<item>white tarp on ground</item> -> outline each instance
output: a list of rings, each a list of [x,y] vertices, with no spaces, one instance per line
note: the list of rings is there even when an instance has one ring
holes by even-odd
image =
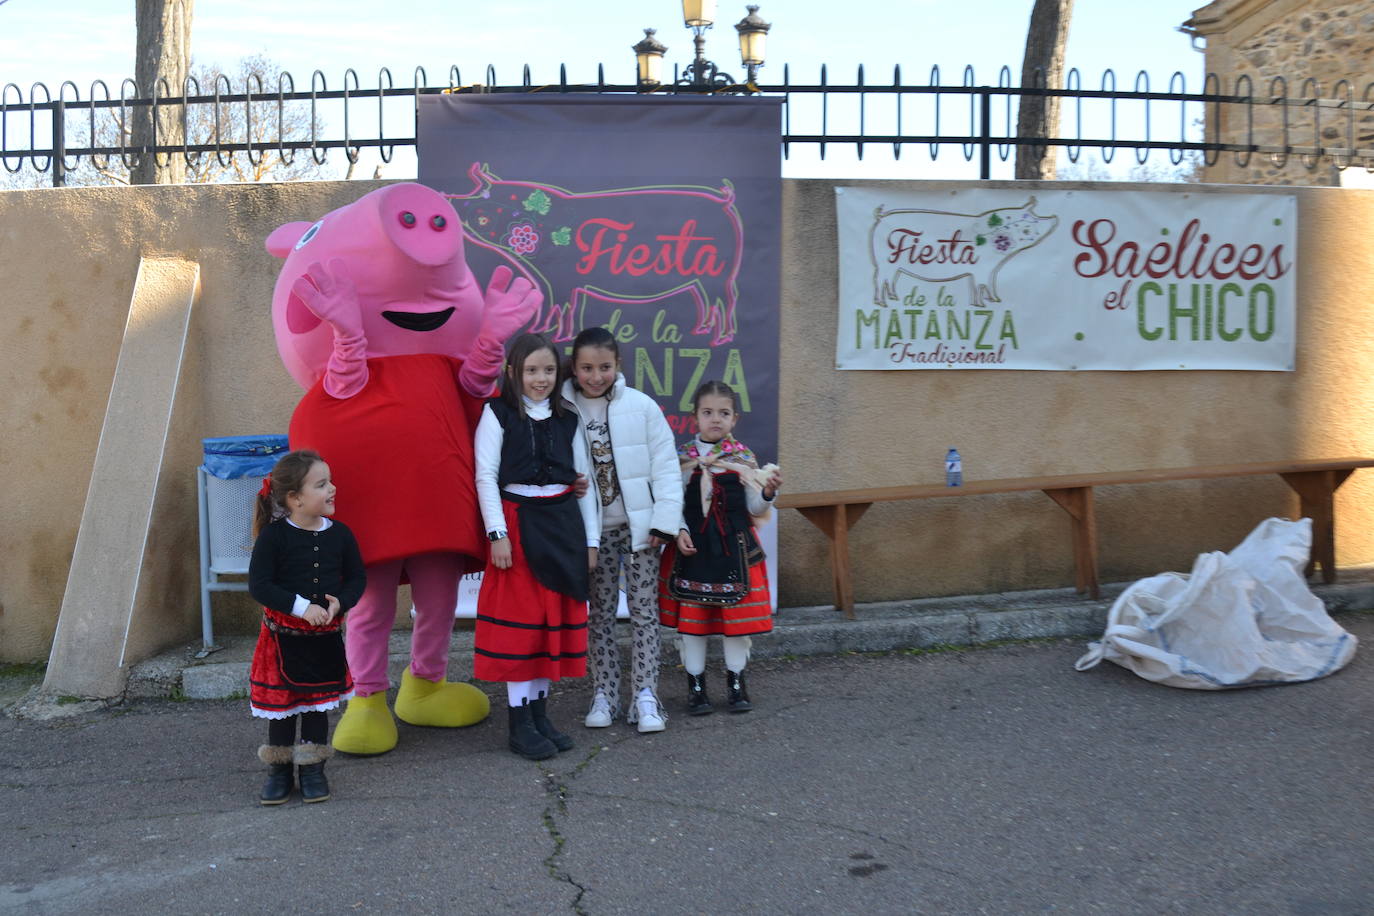
[[[1168,686],[1209,690],[1307,681],[1329,675],[1346,665],[1354,655],[1358,640],[1335,622],[1308,587],[1303,574],[1311,544],[1311,520],[1265,519],[1230,555],[1218,551],[1198,556],[1191,574],[1165,573],[1134,582],[1110,608],[1105,633],[1074,666],[1082,672],[1106,659],[1144,678]]]

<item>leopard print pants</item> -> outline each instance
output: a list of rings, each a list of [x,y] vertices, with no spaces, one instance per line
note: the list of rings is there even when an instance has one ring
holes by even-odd
[[[597,567],[591,577],[588,628],[588,658],[595,688],[605,693],[610,703],[613,716],[618,716],[623,707],[620,696],[620,660],[615,631],[621,573],[623,569],[628,608],[633,629],[633,641],[631,657],[632,698],[647,687],[657,699],[657,682],[660,663],[660,637],[657,603],[657,591],[660,555],[654,547],[634,552],[629,527],[622,525],[602,532]],[[634,705],[630,702],[632,722]]]

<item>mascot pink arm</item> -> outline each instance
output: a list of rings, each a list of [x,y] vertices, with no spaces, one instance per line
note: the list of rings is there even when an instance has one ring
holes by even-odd
[[[345,647],[357,690],[335,732],[335,747],[354,754],[382,754],[396,745],[398,729],[386,704],[388,639],[396,614],[397,585],[409,581],[416,610],[410,657],[396,698],[395,715],[414,725],[459,726],[478,722],[489,713],[486,696],[472,685],[446,682],[448,652],[459,577],[484,565],[487,545],[476,503],[472,441],[483,398],[491,393],[504,361],[504,343],[536,314],[543,297],[527,280],[499,267],[483,290],[466,264],[461,226],[448,200],[423,185],[405,183],[376,190],[314,222],[288,223],[268,236],[267,251],[285,260],[274,291],[272,311],[279,354],[292,377],[307,390],[291,416],[291,447],[316,449],[330,463],[337,489],[336,516],[356,534],[368,573],[367,592],[349,615]]]

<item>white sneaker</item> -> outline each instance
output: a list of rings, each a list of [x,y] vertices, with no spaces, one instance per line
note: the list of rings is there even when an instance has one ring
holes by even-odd
[[[663,731],[666,726],[665,718],[659,710],[657,700],[650,694],[640,696],[636,701],[637,723],[637,730],[641,733],[647,733]]]
[[[589,728],[600,728],[609,727],[613,720],[609,700],[603,692],[597,690],[590,709],[584,721],[584,725]]]

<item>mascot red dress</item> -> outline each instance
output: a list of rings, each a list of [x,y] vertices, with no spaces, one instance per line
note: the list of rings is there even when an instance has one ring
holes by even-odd
[[[536,313],[542,298],[529,282],[501,266],[483,291],[465,262],[462,230],[451,204],[439,193],[418,184],[398,184],[372,192],[316,221],[281,225],[266,241],[268,252],[285,259],[273,296],[273,318],[279,352],[288,371],[307,391],[293,413],[289,434],[291,448],[314,448],[328,461],[338,490],[336,514],[355,532],[367,571],[367,591],[347,617],[346,650],[356,689],[335,731],[334,746],[351,754],[380,754],[397,745],[397,727],[386,702],[388,641],[397,614],[397,585],[409,581],[416,610],[409,661],[396,697],[395,716],[412,725],[454,727],[479,723],[490,712],[487,697],[474,686],[445,681],[460,575],[483,568],[488,549],[474,489],[473,430],[504,362],[504,342]]]

